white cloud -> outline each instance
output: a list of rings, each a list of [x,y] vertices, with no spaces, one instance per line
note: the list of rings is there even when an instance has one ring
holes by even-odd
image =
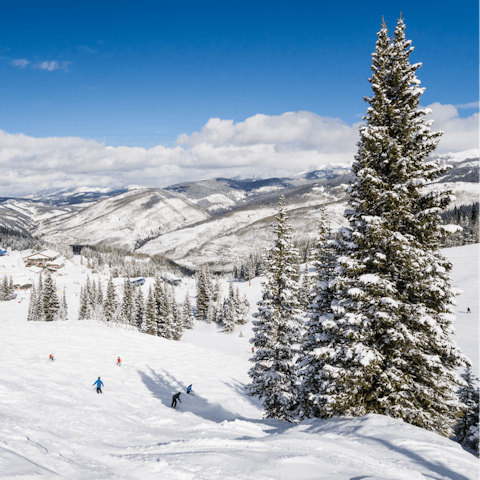
[[[24,68],[30,63],[28,60],[24,59],[15,59],[14,61],[13,59],[11,63],[15,66],[22,68]]]
[[[68,65],[72,64],[70,63],[72,62],[66,62],[48,61],[44,61],[34,65],[34,68],[37,68],[43,70],[52,71],[62,69],[66,71],[68,71]]]
[[[110,147],[94,141],[71,137],[32,138],[22,134],[15,135],[0,131],[0,165],[2,169],[0,180],[0,196],[25,194],[44,189],[82,186],[114,187],[129,184],[136,184],[161,187],[176,183],[216,177],[231,177],[254,171],[270,171],[277,169],[307,168],[311,165],[352,162],[357,147],[359,123],[349,125],[338,119],[322,117],[309,112],[289,112],[278,116],[256,115],[236,124],[232,120],[210,119],[200,131],[191,135],[181,134],[173,147],[158,146],[148,149],[140,147]],[[466,118],[459,118],[457,107],[435,103],[430,106],[435,123],[432,129],[445,131],[437,151],[441,153],[461,151],[478,147],[478,113]]]
[[[458,109],[474,109],[474,108],[478,109],[480,105],[480,102],[478,101],[474,101],[476,102],[472,102],[465,104],[459,104],[454,106]]]
[[[461,118],[458,114],[458,107],[451,105],[443,105],[437,102],[427,106],[432,110],[432,114],[427,116],[436,120],[432,126],[432,131],[444,131],[437,149],[437,153],[457,152],[471,149],[479,147],[479,113],[477,112],[468,117]]]

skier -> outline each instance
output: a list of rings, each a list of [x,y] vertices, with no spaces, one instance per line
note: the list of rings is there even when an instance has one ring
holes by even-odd
[[[254,347],[252,347],[252,355],[254,352]]]
[[[189,394],[190,394],[190,393],[192,389],[192,384],[188,386],[187,389],[186,393]]]
[[[177,401],[178,400],[181,404],[180,396],[181,392],[179,392],[173,396],[172,399],[172,403],[171,407],[174,408],[176,407]]]
[[[470,309],[471,308],[467,307],[467,314],[470,313],[471,313]]]
[[[120,357],[118,357],[117,362],[117,366],[121,366],[122,361],[121,361]]]
[[[91,386],[96,385],[97,387],[97,394],[100,393],[102,394],[103,393],[101,389],[102,386],[104,386],[103,382],[100,379],[100,377],[98,377],[98,380]]]
[[[54,358],[53,354],[50,354],[49,358],[52,362],[54,359]]]

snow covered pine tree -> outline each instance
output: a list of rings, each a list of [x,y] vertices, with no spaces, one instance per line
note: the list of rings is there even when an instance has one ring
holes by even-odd
[[[455,370],[468,362],[452,339],[454,293],[449,276],[451,265],[438,251],[443,234],[438,214],[449,204],[449,193],[428,193],[423,186],[437,178],[449,167],[443,167],[436,161],[424,161],[436,148],[441,133],[430,133],[431,122],[424,118],[428,111],[417,108],[423,90],[415,74],[422,64],[409,64],[409,57],[413,49],[405,38],[405,22],[400,18],[391,40],[385,22],[378,34],[370,81],[374,96],[364,99],[370,104],[365,117],[366,125],[360,128],[361,139],[353,167],[354,179],[349,188],[351,208],[344,213],[351,224],[342,230],[338,264],[340,268],[336,283],[339,302],[333,307],[338,315],[328,326],[329,342],[324,348],[322,382],[317,395],[322,404],[322,414],[329,417],[336,415],[361,416],[370,413],[386,414],[449,437],[463,406],[456,396],[457,384]]]
[[[293,346],[299,343],[301,325],[298,298],[298,285],[299,271],[297,250],[292,247],[290,234],[292,227],[288,224],[284,197],[282,196],[279,203],[278,213],[276,217],[278,223],[274,225],[275,245],[266,255],[266,279],[263,285],[262,299],[258,304],[258,312],[253,315],[255,319],[253,323],[254,338],[250,342],[255,346],[255,352],[251,360],[254,364],[249,373],[252,382],[246,387],[249,395],[262,399],[266,418],[273,418],[285,421],[296,421],[295,413],[297,398],[297,379],[294,362],[295,351]]]
[[[300,396],[298,411],[299,418],[318,417],[323,417],[322,406],[324,399],[321,395],[323,383],[328,376],[324,370],[325,366],[326,352],[332,339],[331,329],[336,327],[333,321],[335,316],[331,305],[335,299],[335,278],[336,256],[333,240],[327,240],[327,228],[325,208],[323,206],[320,210],[320,222],[318,228],[318,236],[315,246],[311,251],[311,262],[315,266],[317,282],[313,286],[313,293],[305,292],[305,302],[307,302],[308,319],[305,323],[305,331],[302,338],[301,347],[301,352],[297,361],[298,365],[298,374],[301,379]],[[313,283],[305,274],[302,288]]]

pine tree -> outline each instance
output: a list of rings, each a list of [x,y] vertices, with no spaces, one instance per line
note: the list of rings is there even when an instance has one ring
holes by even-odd
[[[141,329],[144,321],[145,309],[145,302],[141,287],[140,289],[139,287],[136,295],[135,300],[134,317],[136,321],[135,326],[137,326],[137,328]]]
[[[194,327],[194,317],[192,308],[189,295],[187,290],[184,303],[183,308],[184,328],[189,329],[193,329]]]
[[[217,305],[215,301],[211,298],[208,306],[206,318],[205,320],[207,324],[218,321],[217,320]]]
[[[44,317],[45,321],[50,322],[58,319],[58,314],[60,306],[55,283],[49,272],[44,280],[43,289],[43,295]]]
[[[276,223],[273,227],[275,242],[274,246],[266,255],[265,261],[267,266],[266,279],[263,285],[262,299],[258,304],[258,312],[254,314],[253,328],[254,337],[251,341],[255,347],[255,353],[251,359],[254,365],[249,372],[251,383],[247,386],[248,394],[262,399],[266,418],[273,418],[286,421],[294,421],[297,398],[297,379],[294,362],[295,351],[294,345],[299,343],[301,325],[298,301],[298,252],[291,245],[291,226],[287,223],[288,219],[285,206],[285,200],[282,195],[279,205]]]
[[[115,322],[117,318],[117,311],[118,305],[117,296],[114,285],[112,277],[110,277],[108,282],[104,307],[104,314],[106,322]]]
[[[235,305],[232,298],[228,297],[225,301],[223,307],[222,323],[223,327],[223,332],[228,334],[233,332],[235,328],[236,312]]]
[[[237,322],[239,324],[247,324],[250,318],[250,304],[246,295],[244,294],[240,299],[239,297],[238,306],[239,304]]]
[[[442,235],[438,213],[449,204],[449,193],[428,193],[423,185],[436,179],[448,169],[435,161],[424,161],[435,149],[441,133],[431,133],[429,127],[431,123],[424,118],[427,111],[418,108],[422,92],[416,73],[421,64],[410,65],[411,42],[405,40],[404,23],[400,18],[392,41],[384,23],[379,33],[373,60],[371,83],[373,96],[364,99],[370,104],[365,117],[366,124],[360,128],[359,148],[353,167],[354,179],[349,188],[351,208],[344,213],[351,225],[341,230],[336,288],[339,301],[334,307],[337,317],[329,329],[332,339],[325,354],[322,384],[317,394],[324,416],[342,415],[360,416],[370,413],[385,414],[450,437],[456,417],[461,414],[461,405],[455,395],[456,385],[455,370],[467,360],[451,340],[454,297],[450,284],[449,272],[452,265],[438,252]]]
[[[123,295],[122,310],[122,314],[124,321],[124,323],[134,325],[135,321],[133,318],[134,300],[133,302],[134,291],[134,287],[132,286],[129,278],[127,278],[124,283]]]
[[[28,312],[27,321],[39,321],[36,317],[36,311],[37,295],[35,285],[33,285],[31,291],[29,305]]]
[[[15,290],[14,286],[13,279],[12,277],[9,277],[8,292],[8,300],[12,300],[15,299]]]
[[[6,275],[4,275],[0,292],[0,301],[8,301],[9,299],[9,286],[8,279]]]
[[[58,320],[64,321],[68,320],[68,308],[66,300],[66,288],[64,287],[62,295],[62,298],[59,304],[58,316]]]
[[[43,279],[40,273],[37,287],[36,292],[35,302],[33,306],[33,317],[35,321],[45,321],[44,300],[44,294]]]
[[[86,319],[87,309],[87,304],[86,299],[85,290],[83,286],[82,285],[80,289],[79,308],[78,319],[80,320],[84,320]]]
[[[196,315],[198,320],[206,320],[207,318],[208,306],[210,302],[210,292],[211,290],[209,282],[209,276],[206,269],[200,271],[198,276],[197,287]]]
[[[455,435],[455,439],[465,448],[472,451],[478,456],[479,454],[479,388],[475,384],[478,380],[473,373],[469,365],[461,376],[465,383],[459,388],[458,393],[459,399],[465,406],[465,410],[459,421],[454,429]]]
[[[172,284],[170,296],[173,321],[172,322],[172,339],[180,342],[183,332],[183,320],[181,311],[176,301],[174,287]]]
[[[329,345],[336,337],[330,330],[335,327],[332,304],[335,300],[335,278],[336,256],[333,243],[327,239],[327,226],[324,207],[321,209],[316,243],[310,253],[311,261],[315,267],[316,279],[312,292],[313,297],[307,296],[307,302],[308,319],[305,323],[305,328],[301,344],[301,352],[297,361],[298,367],[298,374],[301,379],[300,397],[298,414],[299,418],[312,417],[323,417],[322,406],[324,402],[321,394],[323,390],[324,372]],[[306,279],[307,284],[313,285],[310,279]]]
[[[150,287],[146,303],[145,310],[145,317],[144,321],[142,325],[142,332],[152,335],[158,335],[157,325],[158,315],[158,310],[154,290]]]

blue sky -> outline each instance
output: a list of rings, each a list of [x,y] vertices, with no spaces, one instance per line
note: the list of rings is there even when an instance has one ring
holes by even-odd
[[[433,109],[434,129],[444,130],[438,153],[457,152],[478,147],[478,6],[477,2],[411,1],[326,2],[314,1],[243,1],[239,3],[221,1],[112,1],[3,1],[0,19],[0,162],[4,171],[0,181],[0,195],[20,195],[42,189],[84,185],[114,187],[132,183],[160,187],[175,183],[213,177],[257,174],[259,168],[279,176],[279,170],[351,162],[355,153],[359,123],[367,107],[362,97],[369,94],[370,59],[383,14],[392,33],[401,10],[415,50],[410,60],[425,64],[417,73],[426,90],[421,103]]]
[[[379,2],[259,1],[226,2],[222,1],[143,2],[107,1],[27,1],[3,2],[0,33],[1,45],[0,129],[10,133],[23,133],[33,137],[74,136],[102,141],[107,144],[150,147],[160,144],[172,144],[179,134],[196,132],[212,117],[242,121],[255,114],[278,115],[288,111],[306,110],[322,116],[337,117],[348,123],[356,122],[366,109],[362,96],[369,94],[370,57],[383,14],[392,30],[401,10],[406,20],[408,37],[416,48],[411,60],[425,63],[418,76],[427,89],[422,103],[467,104],[478,100],[478,3],[472,1],[460,3],[436,1]],[[30,62],[26,67],[16,66],[11,62],[20,59]],[[44,64],[44,69],[33,67],[44,62],[58,62]],[[470,111],[460,110],[459,115],[469,115]]]

